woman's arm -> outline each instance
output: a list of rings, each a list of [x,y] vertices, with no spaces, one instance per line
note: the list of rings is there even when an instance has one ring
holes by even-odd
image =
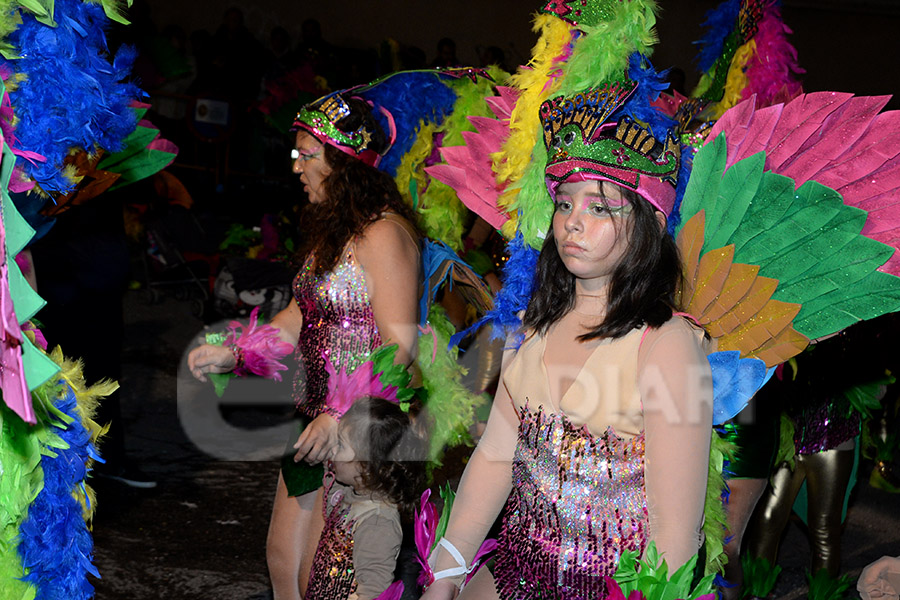
[[[207,382],[206,373],[226,373],[235,369],[236,361],[231,349],[227,347],[208,344],[203,344],[192,350],[188,357],[188,367],[194,377],[203,382]],[[278,336],[280,340],[294,346],[296,345],[303,322],[303,315],[296,303],[291,301],[288,306],[277,314],[270,324],[278,330]]]
[[[410,365],[415,357],[417,344],[418,304],[421,274],[421,262],[419,248],[409,231],[392,219],[381,219],[369,225],[355,245],[356,257],[364,273],[370,302],[383,344],[398,344],[398,349],[395,359],[398,364]]]
[[[648,539],[654,541],[672,572],[697,553],[702,542],[700,530],[702,525],[707,482],[712,421],[712,382],[709,364],[692,327],[679,317],[648,334],[641,347],[638,366],[638,384],[642,399],[645,434],[645,485],[650,525]]]
[[[519,419],[503,380],[503,372],[513,352],[507,351],[501,370],[501,383],[495,396],[484,434],[472,455],[462,476],[444,538],[458,549],[467,565],[471,565],[472,560],[504,505],[512,488],[511,468],[518,437]],[[436,582],[422,598],[432,600],[451,597],[465,576],[459,576]],[[435,551],[433,567],[435,573],[459,566],[452,556],[444,549],[439,546]]]

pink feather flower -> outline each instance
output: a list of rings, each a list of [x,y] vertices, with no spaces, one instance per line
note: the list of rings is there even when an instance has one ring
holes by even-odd
[[[270,325],[258,323],[258,307],[251,312],[248,325],[244,327],[239,321],[232,321],[229,325],[229,333],[225,341],[226,346],[233,345],[240,349],[244,362],[234,370],[235,375],[244,376],[251,373],[264,377],[280,381],[281,376],[280,372],[289,368],[280,361],[293,351],[293,345],[283,341],[279,338],[279,330]]]
[[[370,361],[364,362],[348,374],[345,368],[337,371],[329,357],[325,358],[325,368],[328,375],[328,394],[326,398],[326,412],[339,419],[348,410],[359,397],[380,397],[395,403],[399,402],[397,395],[399,388],[395,386],[384,386],[379,379],[379,374],[374,373],[374,364]]]

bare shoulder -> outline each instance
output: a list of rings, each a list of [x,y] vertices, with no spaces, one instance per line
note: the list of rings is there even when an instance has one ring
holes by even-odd
[[[413,233],[414,229],[404,218],[392,214],[389,218],[381,218],[368,225],[355,243],[356,253],[361,262],[365,263],[367,259],[378,257],[395,256],[399,258],[418,254],[419,248]]]
[[[705,336],[704,330],[690,320],[684,317],[674,315],[668,321],[659,327],[648,330],[640,348],[640,354],[645,358],[657,352],[668,354],[677,353],[683,355],[705,356],[710,350],[709,343]]]

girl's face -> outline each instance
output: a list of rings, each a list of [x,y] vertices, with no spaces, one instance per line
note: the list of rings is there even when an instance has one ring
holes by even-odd
[[[326,194],[322,184],[332,170],[326,161],[324,155],[324,144],[311,135],[304,131],[298,131],[296,137],[295,148],[292,154],[294,158],[293,165],[293,172],[300,175],[300,179],[311,203],[316,204],[323,202],[326,198]]]
[[[633,207],[624,195],[623,189],[613,183],[596,181],[565,182],[558,187],[552,224],[553,232],[559,255],[566,267],[577,279],[584,291],[597,291],[603,288],[616,267],[627,251],[630,232],[628,217]]]
[[[338,434],[338,442],[337,449],[331,460],[332,464],[332,469],[338,482],[356,488],[361,484],[360,476],[362,464],[356,460],[356,452],[350,442],[350,433],[347,427],[339,425]]]

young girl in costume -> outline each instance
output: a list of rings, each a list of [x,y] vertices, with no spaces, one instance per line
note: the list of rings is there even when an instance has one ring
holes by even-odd
[[[305,427],[282,462],[267,541],[267,562],[276,600],[301,598],[322,527],[322,464],[336,448],[339,413],[326,404],[329,361],[336,372],[352,372],[376,348],[384,344],[397,344],[396,363],[410,365],[415,351],[418,298],[422,281],[419,238],[408,210],[390,176],[374,168],[391,146],[390,138],[376,120],[368,103],[361,98],[336,92],[307,105],[297,116],[293,171],[298,174],[311,203],[305,216],[305,245],[301,250],[303,265],[293,282],[294,302],[271,320],[281,341],[296,348],[295,357],[301,365],[294,382],[295,401]],[[231,372],[256,357],[237,340],[233,347],[204,345],[191,352],[187,362],[194,376],[203,381],[207,373]]]
[[[552,222],[538,259],[534,293],[524,314],[521,346],[511,339],[503,362],[501,380],[485,433],[464,472],[445,536],[433,557],[436,580],[424,596],[429,600],[454,597],[464,575],[443,576],[465,570],[505,503],[495,571],[480,570],[460,597],[603,599],[623,551],[642,551],[653,541],[672,572],[700,551],[711,432],[712,386],[703,333],[684,317],[672,313],[680,267],[678,251],[666,231],[666,216],[674,203],[678,145],[623,115],[604,123],[634,89],[634,83],[624,80],[569,98],[555,98],[540,108],[548,154],[545,176],[554,204]]]
[[[326,476],[324,516],[326,523],[315,554],[305,600],[370,600],[380,595],[392,583],[402,539],[400,511],[410,509],[424,487],[426,442],[415,433],[411,416],[397,404],[383,398],[365,397],[357,400],[341,419],[338,429],[338,445]]]

